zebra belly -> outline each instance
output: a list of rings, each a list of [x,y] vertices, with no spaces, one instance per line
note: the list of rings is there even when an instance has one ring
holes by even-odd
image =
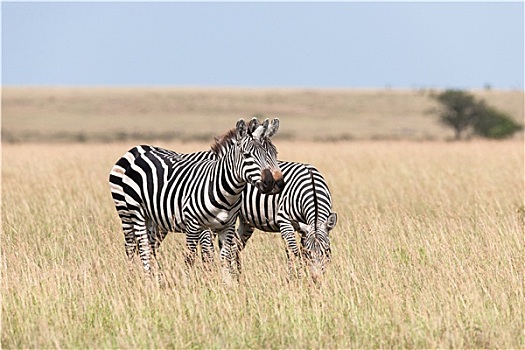
[[[176,220],[174,215],[171,215],[171,219],[166,219],[168,225],[165,224],[161,222],[158,222],[158,220],[154,218],[150,218],[150,220],[154,222],[161,230],[168,232],[182,232],[184,231],[184,227],[182,222]]]
[[[243,213],[243,217],[245,221],[246,221],[252,226],[260,230],[268,232],[280,232],[279,227],[276,222],[275,218],[271,217],[262,216],[258,216],[250,214]]]

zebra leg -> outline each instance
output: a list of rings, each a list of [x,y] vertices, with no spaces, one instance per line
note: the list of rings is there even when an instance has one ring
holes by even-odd
[[[160,246],[160,245],[169,232],[162,229],[151,220],[152,219],[146,218],[146,224],[148,236],[148,240],[150,244],[152,255],[156,265],[160,270],[160,264],[157,257],[157,252]]]
[[[231,284],[232,280],[232,276],[237,281],[240,271],[240,259],[238,246],[238,242],[236,242],[236,237],[235,230],[234,226],[229,226],[224,230],[219,233],[219,243],[221,247],[220,255],[222,270],[223,277],[223,281],[227,284]],[[235,264],[237,268],[233,266]]]
[[[151,268],[150,264],[151,254],[151,247],[149,243],[148,236],[144,220],[141,222],[136,222],[134,226],[135,233],[135,237],[138,243],[139,253],[143,266],[144,271],[147,276],[151,275]]]
[[[232,255],[237,269],[236,274],[237,272],[237,276],[240,276],[242,272],[242,267],[240,253],[244,248],[245,241],[242,239],[244,238],[239,235],[239,232],[236,232],[233,228],[234,234],[233,249]],[[252,234],[253,232],[253,227],[252,229]],[[245,239],[249,239],[249,237]]]
[[[124,235],[125,243],[125,250],[128,261],[128,268],[130,272],[133,270],[133,265],[134,257],[137,252],[137,243],[134,232],[134,226],[132,221],[127,215],[127,213],[123,213],[119,211],[118,213],[122,223],[122,227]]]
[[[201,246],[202,261],[209,270],[209,266],[214,260],[214,255],[213,236],[213,232],[208,229],[201,232],[199,236],[199,241]]]
[[[185,263],[188,268],[192,268],[194,265],[197,253],[198,237],[190,237],[187,234],[186,239],[186,243],[187,249],[185,257]]]
[[[237,236],[239,237],[240,241],[239,247],[239,251],[242,251],[245,247],[247,242],[251,237],[252,236],[254,231],[254,227],[252,226],[247,222],[241,218],[240,218],[239,222],[239,226],[237,230]]]
[[[133,268],[134,257],[137,251],[137,242],[133,231],[131,230],[130,232],[126,232],[124,233],[125,237],[125,249],[128,261],[128,268],[130,272],[134,269]]]
[[[295,231],[292,225],[289,221],[280,221],[279,225],[282,237],[286,244],[286,252],[288,260],[289,269],[290,275],[297,275],[300,279],[302,276],[302,262],[299,248],[298,247],[295,235]],[[296,262],[300,265],[296,268]]]
[[[168,232],[162,229],[157,225],[151,219],[147,218],[146,220],[146,224],[148,236],[148,240],[150,245],[151,250],[152,260],[159,284],[163,284],[163,277],[162,268],[158,257],[157,252],[162,242],[166,236]]]
[[[189,222],[186,227],[186,244],[187,248],[185,256],[185,263],[188,268],[192,268],[195,262],[197,253],[197,247],[202,231],[195,223]]]

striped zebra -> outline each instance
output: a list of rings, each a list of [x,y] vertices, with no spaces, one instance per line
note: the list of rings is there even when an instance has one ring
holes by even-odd
[[[243,193],[238,234],[241,239],[240,251],[254,232],[254,228],[269,232],[280,232],[286,243],[286,250],[291,270],[294,265],[294,259],[301,261],[301,253],[309,265],[312,277],[316,280],[321,276],[331,258],[329,232],[335,227],[337,220],[337,214],[331,211],[332,203],[330,191],[321,173],[313,165],[291,162],[278,161],[278,164],[282,171],[286,185],[281,193],[271,196],[265,194],[253,186],[247,185]],[[299,249],[295,236],[296,229],[301,235],[301,249]]]
[[[187,265],[193,265],[196,255],[197,244],[201,242],[203,252],[209,260],[213,259],[211,244],[211,231],[218,233],[222,248],[220,254],[224,273],[235,274],[233,267],[236,247],[235,240],[235,223],[240,206],[241,194],[248,182],[264,193],[278,193],[284,186],[283,177],[276,160],[276,149],[270,139],[278,130],[279,121],[275,118],[270,125],[268,119],[261,125],[255,117],[248,125],[241,119],[237,122],[236,127],[217,139],[211,147],[212,156],[207,152],[200,152],[189,155],[182,155],[175,152],[151,146],[138,146],[131,149],[117,161],[111,171],[109,180],[112,195],[124,232],[126,253],[131,266],[135,253],[139,254],[144,270],[148,276],[151,272],[150,260],[162,238],[169,232],[185,232],[187,251],[185,259]]]

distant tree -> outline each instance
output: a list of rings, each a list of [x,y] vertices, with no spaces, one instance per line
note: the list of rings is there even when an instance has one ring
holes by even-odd
[[[455,139],[459,141],[463,132],[469,129],[477,112],[477,101],[473,95],[461,90],[450,89],[433,96],[443,107],[435,112],[439,115],[441,124],[452,127],[455,133]]]
[[[460,140],[463,134],[468,130],[472,130],[474,134],[487,138],[500,139],[512,136],[516,132],[522,129],[522,126],[518,124],[507,114],[487,105],[483,100],[478,100],[470,93],[460,90],[449,89],[432,97],[441,103],[441,108],[431,112],[438,114],[440,122],[445,125],[450,127],[454,130],[455,140]]]

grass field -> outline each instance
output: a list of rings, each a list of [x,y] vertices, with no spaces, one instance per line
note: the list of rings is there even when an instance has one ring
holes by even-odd
[[[523,257],[525,213],[524,202],[524,163],[522,139],[502,142],[475,141],[467,142],[360,141],[331,143],[276,141],[280,159],[309,162],[321,169],[332,191],[339,221],[331,235],[333,260],[322,283],[314,286],[306,279],[288,281],[283,241],[278,235],[256,232],[243,255],[244,273],[239,284],[229,289],[220,282],[220,273],[205,271],[199,263],[188,277],[184,272],[182,234],[170,234],[161,248],[160,257],[169,285],[165,289],[143,280],[139,265],[133,275],[128,273],[120,225],[111,199],[107,181],[110,167],[134,142],[102,144],[3,144],[2,178],[2,348],[414,348],[525,348]],[[158,142],[162,146],[185,152],[206,149],[210,142]]]

